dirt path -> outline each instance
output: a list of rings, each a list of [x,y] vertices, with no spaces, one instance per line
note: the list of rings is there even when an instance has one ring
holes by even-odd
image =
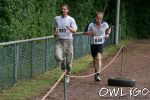
[[[136,81],[136,86],[132,89],[135,90],[131,92],[131,88],[129,87],[118,87],[108,86],[107,83],[108,78],[113,77],[120,77],[121,73],[121,53],[117,58],[106,70],[102,71],[101,76],[101,82],[94,82],[93,76],[91,77],[79,79],[77,78],[71,78],[71,80],[69,84],[68,83],[67,95],[67,99],[70,100],[117,100],[115,99],[124,100],[150,100],[150,40],[139,40],[127,46],[130,49],[125,49],[124,51],[123,70],[123,77],[124,77],[137,80]],[[61,82],[47,98],[46,100],[64,100],[63,86],[63,82]],[[91,67],[89,67],[86,71],[80,74],[81,75],[89,74],[93,73],[93,68]],[[119,90],[119,92],[116,96],[114,95],[110,95],[110,91],[109,93],[108,90],[112,91],[113,89],[115,90]],[[103,61],[103,66],[105,66],[114,56],[113,56]],[[123,91],[123,93],[121,93],[121,88]],[[98,95],[101,94],[102,96]],[[100,91],[101,89],[101,93]],[[132,92],[132,96],[131,94]]]

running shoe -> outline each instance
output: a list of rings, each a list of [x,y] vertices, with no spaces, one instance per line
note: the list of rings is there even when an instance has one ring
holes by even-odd
[[[101,80],[100,75],[99,73],[96,73],[94,79],[94,80],[99,82]]]

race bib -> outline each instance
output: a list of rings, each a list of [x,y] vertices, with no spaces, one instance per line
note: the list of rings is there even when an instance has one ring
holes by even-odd
[[[94,36],[94,42],[92,43],[97,44],[103,44],[104,43],[104,39],[106,39],[102,36]]]
[[[65,28],[59,28],[58,31],[59,34],[66,34],[67,33],[67,29]]]

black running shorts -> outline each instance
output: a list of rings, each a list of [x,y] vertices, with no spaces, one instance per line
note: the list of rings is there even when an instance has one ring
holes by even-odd
[[[96,57],[97,55],[97,53],[101,53],[102,55],[103,49],[103,44],[94,44],[92,45],[91,46],[91,51],[92,57]]]

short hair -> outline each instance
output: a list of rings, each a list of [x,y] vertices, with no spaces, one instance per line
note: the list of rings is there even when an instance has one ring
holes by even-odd
[[[60,8],[60,10],[62,6],[66,6],[67,8],[68,9],[69,9],[69,5],[64,3],[65,4],[61,4]]]
[[[102,12],[98,11],[95,13],[95,17],[99,14],[103,16],[105,14]]]

